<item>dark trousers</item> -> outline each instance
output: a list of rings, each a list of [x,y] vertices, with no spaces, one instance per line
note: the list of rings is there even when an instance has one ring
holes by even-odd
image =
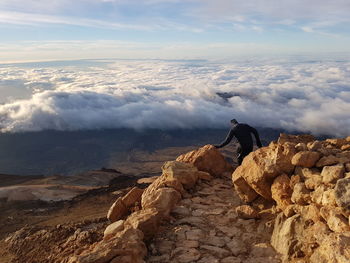
[[[238,150],[238,155],[237,160],[238,158],[238,164],[241,165],[244,158],[246,156],[251,152],[252,152],[253,148],[254,147],[248,146],[240,146]]]

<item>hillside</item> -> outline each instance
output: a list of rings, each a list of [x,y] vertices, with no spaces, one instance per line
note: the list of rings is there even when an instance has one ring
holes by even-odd
[[[282,134],[278,140],[253,152],[245,158],[241,166],[235,168],[229,164],[218,150],[209,145],[180,156],[174,161],[166,162],[162,167],[162,175],[156,178],[145,180],[150,185],[146,188],[142,185],[117,192],[113,203],[107,214],[107,207],[100,214],[100,218],[92,220],[87,216],[81,215],[83,222],[69,225],[53,224],[50,228],[26,227],[10,235],[4,244],[10,253],[5,254],[9,262],[45,262],[78,263],[169,262],[218,262],[222,263],[259,262],[326,262],[343,263],[350,261],[349,191],[350,163],[350,138],[319,141],[308,135],[294,136]],[[99,195],[94,195],[87,203],[94,207]],[[72,211],[78,207],[71,206]],[[46,244],[39,247],[35,244]]]

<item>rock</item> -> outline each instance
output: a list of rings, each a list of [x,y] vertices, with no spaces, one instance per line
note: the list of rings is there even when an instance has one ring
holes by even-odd
[[[165,188],[160,188],[153,192],[148,195],[143,194],[142,197],[142,207],[143,209],[154,208],[161,214],[164,216],[168,216],[170,212],[181,199],[181,195],[179,192],[172,188],[168,188],[164,187]]]
[[[234,187],[238,194],[241,199],[242,200],[247,203],[252,201],[256,199],[258,196],[258,195],[248,184],[242,176],[242,174],[236,173],[234,172],[232,176],[232,179]]]
[[[274,230],[271,239],[271,244],[276,251],[281,254],[285,260],[298,257],[302,254],[301,247],[301,243],[298,238],[302,238],[303,224],[300,215],[297,214],[289,218],[284,217],[283,213],[280,213],[275,220]]]
[[[147,250],[145,245],[142,240],[143,238],[143,233],[137,229],[131,228],[125,228],[124,230],[119,232],[116,236],[106,241],[102,241],[94,244],[88,248],[78,255],[73,256],[68,259],[67,263],[98,263],[111,262],[115,263],[117,259],[119,263],[120,262],[125,263],[131,261],[124,261],[132,258],[132,263],[140,263],[144,262],[143,259],[147,254]]]
[[[311,200],[310,192],[306,187],[304,183],[297,183],[294,187],[293,192],[291,197],[291,201],[296,204],[304,205],[309,203]]]
[[[346,139],[340,139],[336,138],[338,139],[326,139],[326,142],[338,148],[340,148],[347,143]]]
[[[350,163],[346,163],[345,166],[346,172],[350,172]]]
[[[128,214],[128,210],[124,203],[123,202],[121,197],[119,197],[113,204],[110,208],[108,212],[107,217],[109,220],[112,223],[119,220],[124,217]]]
[[[119,220],[107,226],[107,227],[104,232],[104,240],[109,239],[114,236],[117,232],[122,231],[124,228],[124,220]]]
[[[322,201],[324,192],[326,191],[326,187],[323,185],[318,186],[315,190],[315,191],[311,192],[311,194],[310,194],[312,202],[313,202],[319,205],[322,205]]]
[[[313,151],[317,151],[323,147],[323,144],[319,141],[318,140],[311,142],[307,143],[307,146],[308,150]]]
[[[274,256],[276,253],[269,243],[259,243],[253,245],[250,253],[250,257],[257,258],[264,258]]]
[[[343,208],[346,209],[350,210],[350,178],[344,178],[346,179],[341,179],[337,181],[335,188],[335,200],[338,206]]]
[[[247,253],[248,250],[246,246],[241,240],[233,238],[231,242],[227,243],[227,246],[230,250],[234,256],[236,256]]]
[[[337,165],[331,166],[324,166],[321,173],[322,181],[323,183],[328,184],[332,184],[336,183],[337,180],[342,178],[344,175],[345,170],[343,165],[341,164]]]
[[[229,256],[231,257],[227,257],[221,260],[221,263],[241,263],[243,262],[240,258],[236,257]]]
[[[350,232],[346,233],[333,233],[325,237],[322,241],[319,246],[310,257],[310,263],[326,263],[330,262],[335,263],[346,263],[350,262],[350,246],[349,248],[350,240]]]
[[[133,207],[135,204],[136,203],[141,204],[141,197],[144,191],[144,189],[141,189],[137,187],[133,187],[123,198],[122,196],[122,200],[124,204],[127,208]]]
[[[233,168],[225,159],[223,155],[212,145],[206,145],[203,147],[185,154],[179,156],[176,160],[180,162],[191,163],[200,171],[207,172],[214,176],[219,176],[228,171],[232,172]]]
[[[191,212],[186,206],[181,206],[181,205],[179,206],[175,206],[175,207],[171,212],[172,214],[184,216],[188,216],[192,213]]]
[[[206,237],[206,238],[202,240],[202,242],[208,245],[212,245],[214,246],[221,247],[225,246],[226,243],[224,239],[220,237],[214,236],[210,236]]]
[[[184,263],[188,263],[197,261],[201,256],[200,252],[197,249],[193,248],[177,247],[172,253],[172,258],[176,259],[178,261],[176,262]]]
[[[315,223],[321,220],[321,217],[319,209],[315,204],[311,204],[307,206],[296,206],[294,207],[297,213],[303,216],[303,219],[306,221],[312,220]]]
[[[322,198],[322,202],[321,202],[323,206],[336,206],[335,191],[334,189],[329,189],[325,191],[324,192]]]
[[[201,172],[198,171],[196,167],[192,166],[194,165],[192,164],[176,161],[170,161],[165,163],[162,167],[162,177],[163,177],[167,180],[177,180],[182,184],[185,189],[191,189],[196,183]]]
[[[160,215],[158,211],[154,208],[150,208],[148,209],[143,209],[139,211],[137,211],[130,215],[125,222],[124,226],[130,225],[131,226],[135,229],[142,231],[146,240],[152,238],[154,234],[156,234],[159,224],[162,219],[162,215]]]
[[[271,187],[272,197],[276,202],[278,206],[279,207],[283,210],[288,206],[292,204],[291,200],[292,190],[290,187],[290,179],[287,175],[283,174],[285,175],[281,175],[276,178],[275,179]]]
[[[238,216],[239,217],[243,219],[254,219],[259,217],[259,215],[257,211],[252,207],[248,205],[243,205],[236,207],[236,209],[235,210]]]
[[[346,231],[350,231],[350,227],[348,223],[348,219],[344,217],[339,209],[334,208],[330,207],[323,207],[319,210],[321,215],[327,223],[327,224],[332,231],[341,233]]]
[[[316,164],[316,167],[320,167],[327,166],[331,165],[338,164],[339,160],[338,158],[333,155],[328,155],[330,156],[325,156],[320,159]]]
[[[242,234],[242,230],[241,229],[234,226],[226,227],[228,226],[216,226],[217,230],[218,229],[222,232],[229,237],[237,237],[241,235]]]
[[[191,229],[193,230],[186,231],[186,239],[189,240],[194,240],[198,241],[203,239],[205,237],[205,233],[200,229]]]
[[[200,172],[198,175],[198,179],[204,180],[207,181],[211,181],[213,179],[213,175],[212,177],[209,173],[204,172]]]
[[[318,168],[305,168],[298,166],[295,169],[295,175],[296,175],[300,176],[301,180],[301,181],[305,181],[310,178],[321,175],[321,173]]]
[[[158,177],[159,179],[159,176],[154,176],[150,177],[146,177],[138,179],[137,182],[139,184],[150,184],[154,182]]]
[[[211,254],[220,258],[223,258],[229,256],[231,253],[227,250],[223,248],[216,247],[216,246],[203,245],[199,247],[201,248],[199,249],[207,251]]]
[[[297,183],[301,183],[303,180],[302,181],[301,176],[297,175],[292,175],[290,178],[290,188],[293,189],[294,189],[294,187]]]
[[[210,255],[203,255],[203,257],[198,261],[196,262],[199,263],[219,263],[219,259],[217,259],[214,257]]]
[[[320,158],[320,153],[313,151],[302,151],[295,154],[292,159],[292,164],[298,166],[310,168],[313,167]]]
[[[198,248],[199,246],[199,241],[197,240],[182,240],[181,242],[177,242],[179,243],[178,247],[194,248]]]
[[[305,184],[306,188],[310,190],[314,190],[319,186],[320,186],[322,182],[322,178],[321,175],[315,175],[310,177],[305,180]]]
[[[307,144],[307,143],[315,141],[315,137],[314,136],[305,134],[306,135],[292,135],[281,133],[279,137],[278,142],[280,144],[286,143],[287,142],[296,144],[301,143]]]
[[[289,174],[294,170],[294,166],[291,162],[292,157],[295,155],[296,151],[293,144],[288,143],[282,144],[284,145],[270,143],[269,147],[263,147],[249,154],[244,160],[242,164],[233,172],[233,180],[235,185],[238,178],[243,178],[248,185],[257,193],[270,201],[272,199],[271,186],[274,178],[283,173]]]
[[[297,143],[299,144],[295,145],[295,149],[298,151],[307,151],[308,149],[306,144],[304,143]]]
[[[350,150],[350,144],[346,144],[342,146],[341,149],[342,151],[346,151]]]

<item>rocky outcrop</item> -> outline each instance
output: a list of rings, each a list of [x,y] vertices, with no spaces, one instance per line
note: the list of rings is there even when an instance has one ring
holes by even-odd
[[[294,260],[302,260],[299,262],[350,262],[350,245],[349,241],[350,233],[349,219],[350,213],[350,200],[349,195],[350,183],[347,171],[350,161],[350,151],[348,151],[349,139],[328,139],[324,141],[315,141],[311,136],[303,136],[281,135],[279,140],[250,154],[237,169],[232,176],[235,187],[244,201],[255,202],[245,196],[252,196],[252,190],[259,195],[267,200],[273,199],[276,203],[276,208],[277,215],[271,240],[271,244],[282,256],[286,262]]]
[[[212,176],[206,172],[200,171],[192,164],[192,161],[204,169],[212,171],[214,175],[219,175],[220,171],[224,172],[223,168],[227,167],[222,156],[212,147],[207,147],[203,149],[199,150],[200,154],[196,155],[199,159],[203,158],[209,161],[208,156],[214,156],[216,160],[222,161],[222,166],[219,170],[214,167],[214,163],[206,163],[204,168],[203,163],[196,161],[195,157],[191,156],[191,162],[184,162],[174,161],[165,163],[162,168],[162,175],[154,180],[145,190],[134,187],[125,195],[117,199],[113,204],[108,212],[107,217],[111,223],[105,230],[103,240],[94,244],[84,251],[80,251],[74,256],[69,259],[68,263],[83,263],[87,262],[94,263],[121,263],[125,262],[132,263],[144,262],[143,260],[147,252],[144,240],[148,240],[156,234],[160,224],[164,220],[168,220],[170,213],[175,206],[190,189],[194,187],[199,179],[206,180],[211,180]]]
[[[191,163],[200,171],[208,172],[214,176],[219,176],[227,172],[232,172],[233,168],[224,158],[222,154],[212,145],[206,145],[203,147],[185,154],[179,156],[176,160],[180,162]]]

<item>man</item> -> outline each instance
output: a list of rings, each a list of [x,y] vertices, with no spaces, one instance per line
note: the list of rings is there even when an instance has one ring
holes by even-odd
[[[214,146],[217,148],[221,148],[225,146],[230,143],[233,137],[236,137],[240,145],[240,147],[238,150],[239,155],[238,158],[238,162],[240,166],[242,162],[244,157],[248,155],[253,149],[253,140],[251,134],[252,133],[254,134],[256,141],[256,143],[259,148],[262,147],[261,141],[260,140],[259,135],[256,129],[246,124],[240,123],[238,123],[236,119],[232,119],[231,122],[232,126],[224,142],[223,142],[219,145]]]

